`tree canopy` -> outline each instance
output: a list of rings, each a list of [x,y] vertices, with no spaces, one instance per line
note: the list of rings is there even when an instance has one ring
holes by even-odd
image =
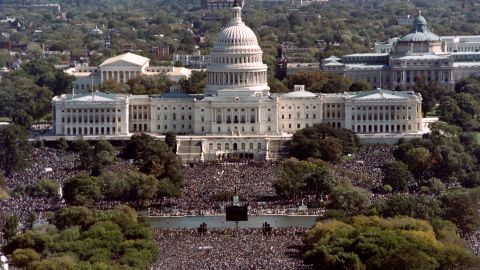
[[[383,219],[378,217],[355,216],[342,220],[329,219],[317,222],[315,226],[306,234],[305,239],[308,249],[304,260],[313,265],[315,269],[413,269],[425,270],[430,269],[474,269],[480,260],[459,243],[461,243],[454,226],[450,226],[443,222],[436,222],[434,227],[426,221],[411,218],[401,217],[390,219]]]
[[[321,159],[335,163],[339,161],[341,156],[346,154],[353,153],[356,151],[359,144],[359,139],[352,131],[345,129],[335,129],[328,125],[320,124],[297,131],[293,136],[290,147],[291,155],[302,160],[309,158],[314,158]]]
[[[119,206],[112,210],[94,212],[82,207],[64,208],[55,218],[55,224],[63,224],[57,228],[52,225],[27,231],[12,238],[2,250],[11,258],[12,265],[16,267],[27,267],[34,270],[53,269],[146,269],[156,260],[158,251],[153,239],[153,232],[147,225],[138,221],[134,210],[125,206]],[[79,210],[83,213],[80,217]]]

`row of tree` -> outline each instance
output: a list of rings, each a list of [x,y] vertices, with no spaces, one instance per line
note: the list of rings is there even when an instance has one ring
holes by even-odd
[[[48,115],[51,111],[51,100],[54,95],[60,95],[71,91],[74,78],[66,74],[61,70],[57,70],[53,65],[44,60],[35,60],[27,63],[20,69],[9,73],[5,75],[0,83],[0,116],[11,118],[12,123],[28,127],[34,120],[38,121]]]
[[[53,224],[27,231],[11,238],[7,245],[3,248],[3,252],[10,258],[9,262],[13,267],[36,270],[57,269],[119,269],[146,269],[156,260],[158,252],[153,236],[153,232],[148,224],[137,218],[137,213],[131,208],[124,206],[119,206],[112,210],[104,211],[93,211],[84,207],[69,207],[59,210],[52,220]]]

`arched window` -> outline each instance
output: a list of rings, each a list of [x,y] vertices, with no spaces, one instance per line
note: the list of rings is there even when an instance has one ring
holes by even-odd
[[[210,151],[214,150],[213,145],[213,143],[210,143],[209,145],[209,149]]]
[[[249,148],[251,150],[253,150],[253,143],[250,143]]]
[[[241,149],[244,150],[245,150],[245,143],[242,143],[241,145]]]
[[[258,150],[261,150],[262,148],[262,144],[260,143],[258,143]]]
[[[226,143],[225,146],[225,150],[229,150],[229,143]]]
[[[238,150],[237,143],[234,143],[233,145],[233,149],[234,151]]]
[[[217,145],[217,150],[221,150],[221,144],[219,142]]]

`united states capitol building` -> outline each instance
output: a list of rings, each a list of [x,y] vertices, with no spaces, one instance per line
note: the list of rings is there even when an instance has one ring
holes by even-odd
[[[410,32],[400,37],[393,38],[386,42],[375,44],[375,53],[366,53],[345,55],[340,58],[332,56],[323,60],[320,66],[321,70],[347,77],[355,81],[364,81],[369,82],[371,86],[392,89],[400,88],[407,89],[414,85],[416,77],[422,77],[429,83],[436,83],[451,89],[460,80],[475,74],[480,74],[480,36],[439,36],[429,30],[426,19],[420,14],[414,19],[413,26]]]
[[[399,138],[411,135],[420,135],[423,131],[421,104],[422,100],[421,95],[408,91],[394,91],[378,89],[356,93],[350,92],[334,94],[318,94],[305,91],[303,86],[299,85],[290,93],[279,95],[270,94],[267,82],[267,67],[262,61],[262,52],[254,32],[242,22],[240,4],[233,6],[233,18],[217,36],[216,43],[210,55],[211,62],[207,67],[207,86],[203,95],[191,95],[176,91],[154,96],[132,95],[117,95],[98,92],[58,96],[53,99],[55,135],[69,138],[104,139],[126,138],[137,133],[146,133],[159,137],[168,132],[177,133],[177,153],[185,160],[210,160],[223,159],[233,156],[257,159],[275,159],[281,156],[295,132],[301,129],[323,123],[336,128],[344,128],[352,130],[363,136],[373,136],[380,139],[391,137]]]

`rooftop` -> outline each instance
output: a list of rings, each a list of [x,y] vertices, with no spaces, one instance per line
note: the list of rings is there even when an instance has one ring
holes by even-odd
[[[116,62],[122,61],[130,63],[134,65],[142,66],[146,64],[150,61],[150,59],[142,56],[131,53],[126,53],[108,59],[103,62],[100,66],[105,66],[113,64]]]

